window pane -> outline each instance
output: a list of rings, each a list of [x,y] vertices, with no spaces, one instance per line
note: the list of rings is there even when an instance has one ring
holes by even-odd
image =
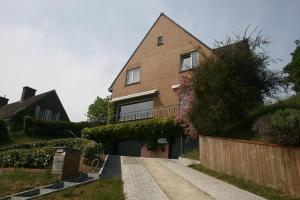
[[[186,55],[182,57],[182,61],[181,70],[183,71],[188,69],[191,68],[191,56],[190,55]]]
[[[134,70],[134,78],[133,82],[139,82],[140,76],[140,69],[138,68]]]
[[[193,67],[197,67],[199,63],[199,52],[193,52],[191,53],[192,55],[192,65]]]
[[[129,70],[127,73],[127,84],[131,84],[133,81],[132,82],[133,74],[132,70]]]
[[[135,83],[140,81],[140,68],[134,68],[136,69],[132,69],[127,71],[127,79],[126,84],[130,84]]]

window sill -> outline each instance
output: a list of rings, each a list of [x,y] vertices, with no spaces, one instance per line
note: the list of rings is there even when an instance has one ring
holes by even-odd
[[[126,82],[125,87],[137,84],[140,84],[140,81],[138,82],[127,84]]]
[[[179,73],[182,73],[192,71],[196,68],[198,67],[193,67],[195,68],[191,68],[184,70],[180,70]]]

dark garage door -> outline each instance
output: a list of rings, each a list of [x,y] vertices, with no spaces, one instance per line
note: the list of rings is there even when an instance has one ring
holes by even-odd
[[[140,156],[140,145],[141,145],[139,140],[135,139],[128,139],[126,140],[121,140],[117,143],[116,154],[116,155],[133,156]]]

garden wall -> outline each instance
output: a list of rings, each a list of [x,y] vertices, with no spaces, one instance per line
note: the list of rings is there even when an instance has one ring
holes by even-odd
[[[237,140],[203,136],[199,136],[200,148],[200,161],[203,166],[213,170],[237,177],[252,181],[260,185],[264,185],[270,187],[281,190],[286,193],[294,197],[300,197],[300,148],[292,147],[285,147],[267,143],[251,141]]]

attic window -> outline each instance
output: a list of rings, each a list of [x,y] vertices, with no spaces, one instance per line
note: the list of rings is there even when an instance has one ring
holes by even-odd
[[[157,40],[157,46],[163,45],[163,36],[159,36]]]

